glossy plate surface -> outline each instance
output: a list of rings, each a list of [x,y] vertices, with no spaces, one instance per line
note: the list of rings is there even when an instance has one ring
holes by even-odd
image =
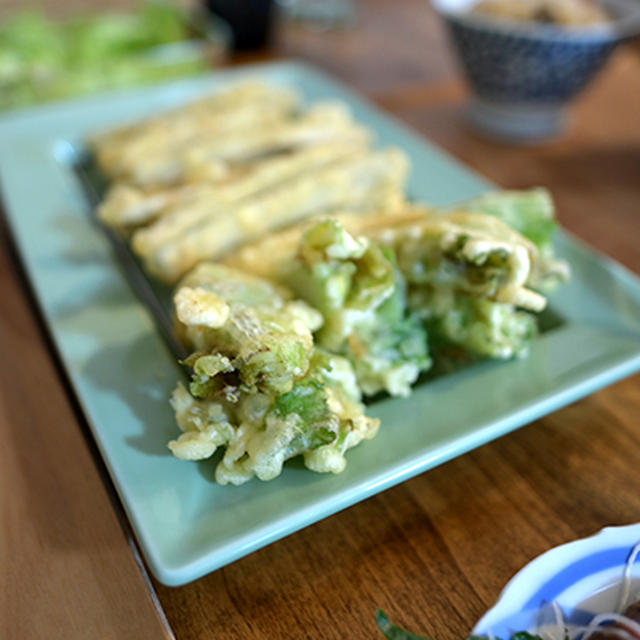
[[[258,75],[271,82],[296,87],[307,99],[337,98],[349,104],[360,121],[377,131],[379,144],[397,144],[411,156],[413,168],[409,187],[411,196],[436,204],[451,203],[479,193],[492,186],[318,70],[295,63],[279,63],[216,73],[163,86],[110,94],[7,115],[0,119],[0,177],[7,218],[40,308],[124,505],[151,570],[163,584],[181,585],[343,508],[465,452],[575,400],[640,368],[640,281],[612,260],[597,255],[563,233],[558,236],[558,253],[572,264],[573,280],[549,301],[561,323],[538,338],[527,359],[479,364],[419,386],[409,399],[384,399],[369,408],[383,423],[378,437],[349,452],[347,471],[337,476],[313,474],[292,461],[277,480],[267,483],[252,481],[239,488],[216,486],[211,463],[188,463],[172,458],[165,444],[178,433],[166,399],[182,373],[159,334],[150,313],[134,295],[103,231],[92,222],[86,196],[69,162],[69,146],[81,145],[87,133],[171,107],[233,80]]]
[[[473,634],[493,636],[497,638],[509,638],[513,632],[525,630],[532,631],[557,628],[552,603],[557,605],[567,626],[588,624],[594,614],[615,612],[621,599],[625,568],[632,550],[640,541],[640,523],[626,526],[606,528],[593,536],[556,547],[536,558],[515,575],[504,589],[494,607],[486,613],[473,630]],[[640,561],[636,560],[630,567],[629,593],[633,602],[640,597]]]

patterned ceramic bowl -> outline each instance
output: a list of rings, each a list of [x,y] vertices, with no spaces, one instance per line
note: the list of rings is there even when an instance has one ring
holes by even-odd
[[[444,20],[474,94],[467,113],[470,123],[483,131],[505,139],[531,140],[550,136],[559,132],[564,126],[565,106],[591,79],[602,66],[618,44],[640,33],[640,0],[602,0],[601,4],[614,19],[602,25],[570,28],[504,20],[468,12],[476,0],[431,0]]]
[[[640,548],[640,523],[630,525],[606,528],[594,535],[553,548],[532,561],[517,573],[505,587],[496,603],[475,626],[471,634],[503,639],[511,637],[512,633],[525,630],[549,639],[563,640],[567,637],[580,637],[575,633],[578,627],[589,624],[595,615],[624,610],[626,604],[637,601],[640,596],[640,563],[637,555]]]

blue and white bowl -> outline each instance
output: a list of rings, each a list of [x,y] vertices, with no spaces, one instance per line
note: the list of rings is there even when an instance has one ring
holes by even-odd
[[[640,559],[634,557],[640,537],[640,524],[618,527],[608,527],[593,536],[556,547],[536,558],[515,575],[506,586],[495,605],[482,617],[473,630],[473,634],[503,639],[507,639],[516,631],[527,631],[562,640],[564,635],[563,625],[568,628],[586,626],[595,615],[617,611],[623,600],[634,601],[640,597]]]
[[[604,64],[615,47],[622,42],[640,33],[640,0],[601,0],[601,4],[613,19],[605,24],[571,28],[535,23],[518,22],[468,12],[476,0],[432,0],[433,5],[445,22],[474,95],[468,111],[469,121],[481,130],[502,138],[517,140],[537,139],[555,134],[563,128],[565,106],[592,78]]]

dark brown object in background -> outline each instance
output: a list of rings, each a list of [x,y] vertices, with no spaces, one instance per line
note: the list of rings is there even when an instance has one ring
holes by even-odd
[[[235,50],[249,50],[262,48],[268,43],[271,33],[274,9],[272,0],[203,0],[205,9],[216,15],[229,25],[233,36],[233,46]]]
[[[178,640],[301,640],[383,640],[374,623],[374,610],[381,606],[395,622],[440,640],[460,640],[497,596],[508,579],[527,562],[552,546],[593,533],[605,525],[640,521],[640,375],[636,375],[263,549],[192,584],[178,588],[154,587]],[[324,67],[498,184],[511,188],[542,184],[549,186],[558,201],[561,222],[581,238],[640,274],[640,126],[640,57],[627,48],[618,51],[604,72],[575,104],[573,125],[566,137],[544,146],[517,148],[491,143],[467,131],[459,116],[466,95],[439,27],[425,0],[361,0],[358,28],[317,34],[296,25],[282,25],[272,48],[260,54],[243,54],[242,61],[295,55]],[[0,610],[0,638],[85,640],[89,638],[163,638],[144,607],[134,620],[130,609],[150,597],[138,575],[131,571],[132,560],[91,465],[44,343],[11,262],[0,259],[0,295],[3,301],[0,340],[6,373],[0,377],[0,430],[5,456],[0,455],[0,546],[4,601],[13,607]],[[53,537],[40,527],[39,514],[71,512],[82,520],[73,535],[60,524]],[[45,0],[53,9],[79,0]]]

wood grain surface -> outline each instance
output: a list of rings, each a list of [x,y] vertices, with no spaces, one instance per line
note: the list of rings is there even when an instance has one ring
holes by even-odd
[[[110,481],[100,479],[100,464],[93,461],[78,418],[72,410],[11,257],[0,256],[0,346],[5,357],[0,382],[0,430],[5,445],[0,452],[2,527],[0,638],[162,638],[167,633],[151,602],[155,591],[177,640],[315,639],[380,638],[372,615],[381,606],[397,622],[439,640],[463,639],[515,571],[549,547],[592,533],[606,525],[640,522],[640,376],[631,377],[532,424],[271,545],[190,585],[171,589],[155,583],[149,591],[127,544],[128,529],[118,524],[119,506],[109,504]],[[271,49],[235,59],[239,61],[298,56],[327,69],[503,187],[549,186],[557,199],[560,221],[580,238],[640,273],[640,56],[632,48],[622,49],[571,109],[571,126],[562,138],[536,146],[514,147],[487,140],[467,129],[463,117],[466,90],[435,18],[423,0],[372,0],[360,2],[360,20],[356,28],[319,33],[302,25],[282,27]]]
[[[18,271],[2,224],[0,244],[0,342],[3,362],[0,371],[0,574],[0,638],[4,640],[92,638],[108,640],[131,640],[172,637],[163,614],[157,607],[136,561],[137,555],[119,521],[121,506],[115,510],[96,463],[84,435],[78,413],[74,411],[53,360],[51,349],[36,318],[36,309],[25,296],[27,286]]]

